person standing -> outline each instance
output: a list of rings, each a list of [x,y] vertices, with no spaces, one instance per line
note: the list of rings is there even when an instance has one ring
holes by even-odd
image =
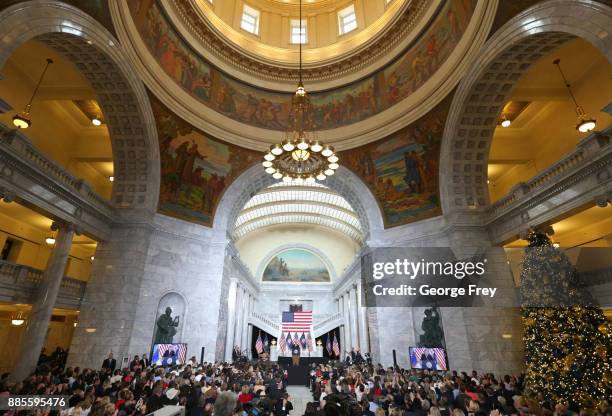
[[[300,352],[301,352],[300,348],[299,343],[294,343],[292,347],[292,364],[295,366],[299,366],[300,362]]]
[[[115,372],[114,371],[116,367],[116,359],[113,358],[113,353],[111,352],[108,357],[104,360],[102,365],[102,369],[106,369],[109,373]]]

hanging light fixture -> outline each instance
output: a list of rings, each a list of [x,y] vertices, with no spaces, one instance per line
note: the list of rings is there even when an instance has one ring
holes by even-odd
[[[501,126],[505,128],[509,127],[511,124],[511,120],[509,120],[505,114],[502,117]]]
[[[56,242],[55,234],[52,231],[45,239],[45,243],[50,246],[53,246]]]
[[[316,139],[313,129],[312,115],[310,98],[303,84],[302,77],[302,45],[304,37],[302,30],[302,4],[300,0],[299,9],[300,38],[299,47],[299,80],[297,88],[292,98],[292,105],[289,118],[291,122],[285,138],[281,143],[272,145],[263,158],[262,165],[266,173],[270,174],[275,179],[289,182],[296,180],[310,184],[317,180],[321,181],[334,174],[335,170],[339,168],[339,158],[331,145],[325,145]]]
[[[31,97],[28,103],[20,114],[17,114],[12,118],[14,126],[20,129],[25,129],[31,126],[31,108],[33,100],[35,97],[46,73],[48,68],[53,62],[53,60],[47,57],[46,61],[47,63],[42,73]]]
[[[596,125],[596,120],[586,114],[582,106],[579,105],[576,99],[564,74],[560,65],[560,59],[553,60],[553,64],[557,66],[562,78],[571,98],[575,105],[575,110],[578,117],[578,121],[576,125],[577,130],[582,133],[586,133],[591,131],[595,129]]]
[[[23,316],[22,312],[18,312],[17,316],[12,319],[11,320],[11,325],[16,326],[20,326],[24,324],[25,320]]]
[[[92,119],[91,121],[93,125],[97,127],[100,126],[101,126],[102,122],[101,118],[97,116],[93,118]]]

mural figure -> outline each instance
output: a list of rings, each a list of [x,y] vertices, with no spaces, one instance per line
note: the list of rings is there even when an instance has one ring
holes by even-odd
[[[303,249],[290,249],[282,252],[273,257],[268,263],[263,273],[262,280],[272,282],[330,282],[330,277],[329,272],[320,258],[311,252]]]
[[[343,152],[342,156],[347,166],[365,181],[373,192],[380,204],[386,226],[396,226],[440,214],[438,182],[438,162],[443,129],[450,101],[445,99],[438,107],[416,122],[377,142]]]
[[[173,114],[156,100],[152,99],[153,109],[155,116],[160,140],[161,178],[159,209],[162,213],[208,225],[212,224],[213,215],[217,204],[227,185],[244,170],[258,161],[260,157],[257,153],[213,139],[199,131]]]
[[[416,43],[406,50],[403,55],[367,78],[330,91],[310,94],[313,111],[313,128],[318,129],[332,129],[363,120],[385,110],[409,96],[431,77],[450,55],[460,40],[469,23],[477,0],[448,0],[444,5],[429,28]],[[131,5],[131,10],[134,21],[149,51],[157,59],[162,70],[186,91],[207,106],[237,121],[263,128],[278,130],[286,130],[289,120],[291,94],[268,91],[243,83],[223,74],[190,48],[181,37],[177,34],[158,4],[151,0],[142,0]]]
[[[172,318],[172,307],[167,307],[164,314],[159,317],[156,323],[156,333],[154,339],[154,344],[169,344],[173,342],[173,339],[177,332],[177,328],[179,325],[179,317],[178,315]]]

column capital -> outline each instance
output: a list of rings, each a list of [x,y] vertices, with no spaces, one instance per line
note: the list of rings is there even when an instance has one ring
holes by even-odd
[[[4,200],[4,202],[9,203],[14,201],[15,197],[16,196],[14,191],[8,189],[1,186],[0,191],[0,200]]]
[[[80,227],[73,223],[61,220],[54,220],[51,225],[51,227],[50,227],[52,231],[58,231],[61,229],[68,231],[74,232],[75,234],[80,235],[81,233]]]

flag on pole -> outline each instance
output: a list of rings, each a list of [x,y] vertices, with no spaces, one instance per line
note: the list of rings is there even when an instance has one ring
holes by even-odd
[[[333,350],[334,354],[336,357],[340,357],[340,347],[335,333],[334,332],[333,346]]]
[[[306,349],[307,347],[307,342],[306,338],[305,333],[302,333],[302,337],[301,335],[300,340],[301,347],[302,349]]]
[[[292,340],[290,332],[287,334],[286,341],[287,347],[290,351],[291,348],[292,342]]]
[[[255,347],[258,354],[260,354],[264,351],[263,342],[261,336],[261,332],[259,332]]]
[[[310,352],[312,352],[313,348],[313,341],[310,332],[308,332],[306,337],[308,350]]]
[[[300,340],[298,336],[297,332],[296,332],[293,339],[293,343],[297,345],[299,345],[299,342]]]
[[[332,348],[331,337],[329,333],[327,335],[326,349],[329,355],[333,354],[332,353]]]
[[[284,353],[286,346],[286,341],[283,333],[282,331],[279,340],[279,347],[282,353],[283,351]]]
[[[268,352],[269,348],[269,342],[268,338],[267,333],[264,334],[263,347],[265,352]]]

